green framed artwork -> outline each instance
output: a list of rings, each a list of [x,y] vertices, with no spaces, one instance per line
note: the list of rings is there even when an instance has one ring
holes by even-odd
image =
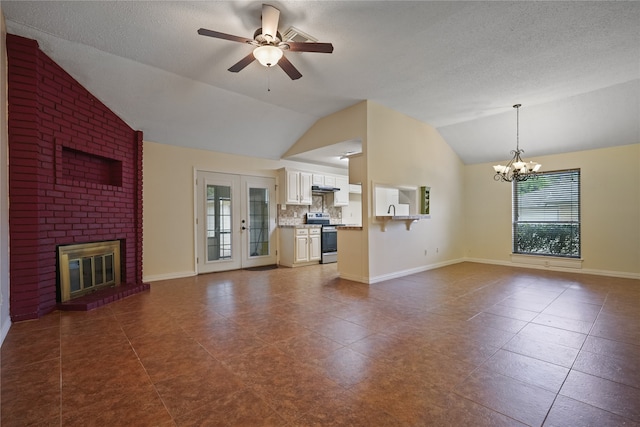
[[[420,213],[423,214],[430,214],[430,187],[425,186],[421,186],[420,189]]]

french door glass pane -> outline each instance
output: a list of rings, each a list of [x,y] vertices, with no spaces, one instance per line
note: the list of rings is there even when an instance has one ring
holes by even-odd
[[[232,227],[232,223],[231,214],[232,210],[231,199],[231,187],[227,186],[213,185],[207,185],[206,218],[207,252],[207,260],[212,261],[226,259],[230,259],[232,252],[232,241],[231,237]]]
[[[268,200],[269,193],[268,189],[262,188],[249,188],[249,224],[250,228],[249,245],[249,254],[251,257],[269,255],[269,198]]]

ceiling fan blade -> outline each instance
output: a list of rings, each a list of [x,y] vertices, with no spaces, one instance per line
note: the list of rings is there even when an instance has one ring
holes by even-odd
[[[228,71],[235,72],[237,73],[243,69],[255,60],[253,53],[250,53],[250,54],[246,56],[238,62],[228,69]]]
[[[278,62],[278,64],[283,70],[292,80],[296,80],[302,77],[302,75],[288,59],[284,56],[282,56]]]
[[[207,36],[227,40],[251,44],[255,44],[255,40],[247,38],[228,34],[206,29],[201,28],[197,31],[199,35]]]
[[[333,53],[333,45],[330,43],[304,42],[284,42],[283,44],[288,45],[290,51],[305,52]]]
[[[264,36],[268,35],[272,38],[276,38],[277,36],[280,11],[276,8],[272,6],[267,4],[262,4],[262,35]]]

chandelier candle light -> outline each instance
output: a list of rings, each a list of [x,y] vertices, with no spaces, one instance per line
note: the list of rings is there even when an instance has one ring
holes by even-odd
[[[525,152],[519,148],[519,109],[522,104],[516,104],[512,107],[515,108],[517,113],[516,136],[516,150],[512,150],[511,153],[513,157],[506,166],[500,165],[493,166],[495,173],[494,180],[506,182],[519,181],[525,181],[531,178],[537,177],[537,173],[541,167],[541,164],[532,161],[528,162],[523,161],[520,154]]]

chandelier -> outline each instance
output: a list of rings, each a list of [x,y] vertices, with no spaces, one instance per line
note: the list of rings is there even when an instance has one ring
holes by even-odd
[[[522,160],[521,155],[524,151],[519,148],[519,109],[522,104],[516,104],[512,107],[516,109],[517,120],[516,127],[516,150],[510,150],[513,157],[507,164],[507,166],[499,165],[492,166],[495,172],[494,180],[506,182],[519,181],[525,181],[531,178],[535,178],[541,166],[541,164],[532,161],[526,162]]]

